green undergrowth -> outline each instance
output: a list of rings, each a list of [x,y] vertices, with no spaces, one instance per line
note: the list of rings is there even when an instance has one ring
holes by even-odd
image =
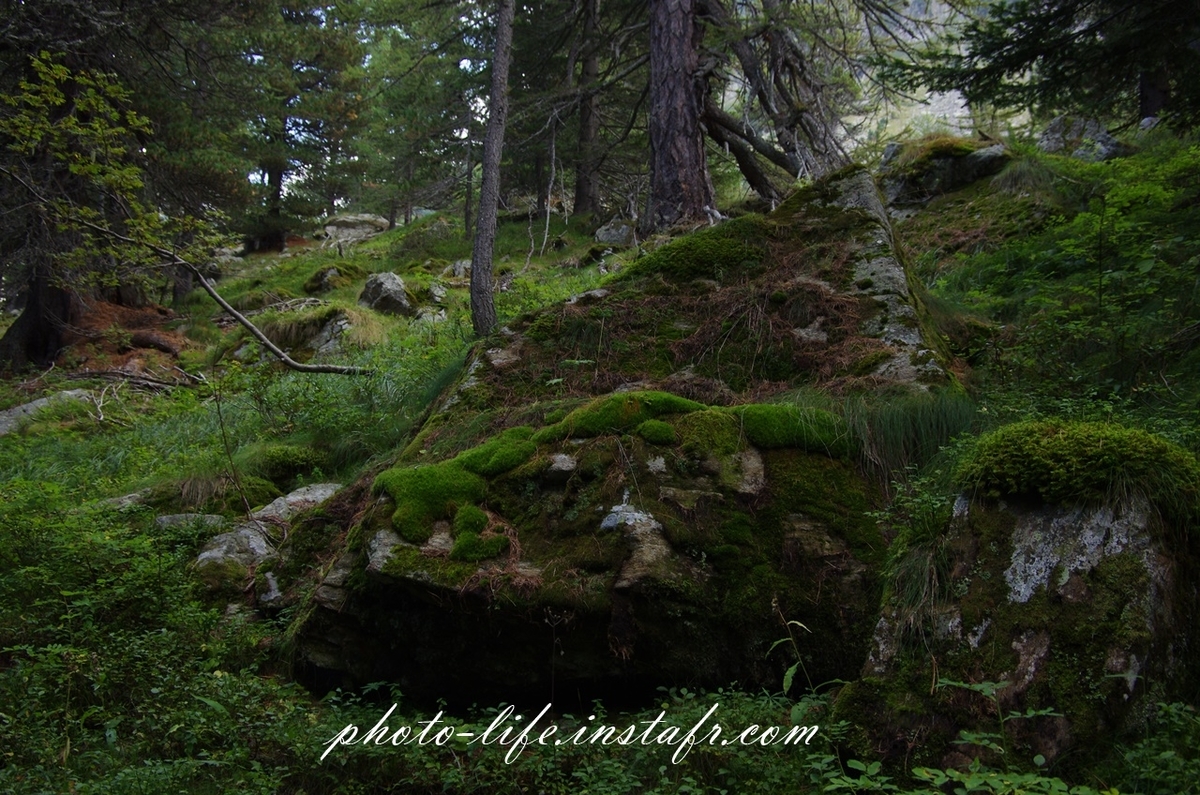
[[[984,388],[1003,394],[1009,384],[1021,384],[1015,392],[1032,396],[1043,407],[1064,397],[1130,398],[1141,405],[1143,417],[1194,405],[1200,386],[1196,377],[1200,338],[1194,331],[1200,319],[1200,284],[1195,280],[1200,254],[1200,150],[1195,141],[1166,135],[1149,135],[1136,155],[1099,163],[1027,153],[1022,157],[1038,161],[1037,176],[1025,175],[1028,199],[993,190],[994,199],[1022,205],[1043,216],[1000,220],[1019,235],[984,233],[979,244],[962,246],[931,275],[933,293],[991,320],[1000,327],[978,354],[976,380]],[[974,209],[986,220],[995,215],[982,203]],[[1053,199],[1043,198],[1048,180]]]
[[[724,222],[717,226],[701,230],[671,242],[638,260],[622,274],[621,279],[634,279],[658,274],[675,280],[708,279],[721,282],[731,279],[743,279],[756,275],[766,263],[767,245],[776,229],[764,216],[748,215]]]

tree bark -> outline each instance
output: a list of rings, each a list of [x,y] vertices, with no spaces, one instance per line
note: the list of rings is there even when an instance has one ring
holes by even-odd
[[[650,0],[650,92],[649,129],[651,145],[651,178],[649,212],[644,224],[650,231],[682,222],[705,219],[716,201],[706,162],[703,133],[700,121],[703,108],[704,86],[698,71],[698,48],[701,32],[696,19],[694,0]]]
[[[597,37],[600,0],[585,0],[583,32],[584,52],[581,68],[580,85],[581,95],[575,189],[573,212],[577,214],[597,213],[600,209],[599,182],[598,178],[599,162],[598,149],[600,122],[599,95],[592,89],[599,79],[599,41]]]
[[[489,117],[484,141],[479,209],[476,222],[477,226],[473,249],[470,290],[473,330],[480,338],[491,332],[497,322],[493,292],[493,258],[499,196],[500,165],[508,110],[508,76],[515,8],[514,0],[498,0],[495,47],[492,68],[491,93],[489,101]]]
[[[25,307],[22,313],[0,338],[0,370],[19,370],[31,365],[46,367],[55,361],[62,346],[62,328],[75,319],[76,299],[70,292],[54,284],[46,274],[36,273],[28,282]]]

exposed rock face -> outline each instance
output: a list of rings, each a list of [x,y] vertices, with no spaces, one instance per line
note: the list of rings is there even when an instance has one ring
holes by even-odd
[[[386,231],[390,227],[387,219],[380,216],[369,214],[343,214],[331,217],[324,222],[324,230],[329,242],[333,243],[342,242],[355,242],[369,238]]]
[[[998,173],[1011,158],[1007,150],[1001,143],[966,151],[962,150],[933,151],[913,164],[898,166],[895,150],[892,158],[886,159],[880,177],[888,205],[920,205],[935,197],[960,189],[980,179]]]
[[[1192,558],[1158,526],[1157,515],[1141,502],[1127,503],[1117,509],[971,504],[960,498],[939,570],[941,592],[917,609],[900,595],[914,593],[911,583],[896,581],[885,604],[860,681],[847,688],[838,713],[874,728],[864,741],[902,752],[898,738],[936,733],[952,740],[959,729],[996,732],[995,709],[984,696],[950,685],[930,694],[929,682],[997,683],[996,698],[1003,713],[1050,709],[1062,715],[1015,719],[1004,726],[1010,740],[1027,752],[1052,760],[1068,752],[1085,752],[1097,740],[1137,728],[1156,703],[1195,685],[1194,649],[1188,645],[1196,627],[1197,591],[1184,565]],[[902,567],[908,578],[926,576],[928,567]]]
[[[1038,137],[1038,145],[1041,150],[1051,154],[1069,154],[1073,157],[1090,162],[1096,162],[1129,155],[1131,149],[1112,136],[1105,127],[1095,120],[1068,116],[1059,116],[1052,120],[1047,127]]]
[[[416,314],[416,310],[409,300],[403,280],[395,273],[378,273],[370,276],[359,298],[358,304],[383,313],[411,317]]]
[[[194,567],[199,577],[210,589],[239,591],[247,585],[256,568],[263,563],[276,557],[276,543],[284,534],[281,530],[300,512],[322,503],[340,488],[340,484],[315,484],[297,490],[275,500],[253,513],[251,521],[240,523],[231,530],[213,537],[205,546],[195,560]],[[201,522],[210,526],[219,526],[216,520],[224,523],[222,517],[187,514],[159,518],[159,524],[172,524],[182,522]],[[278,591],[277,584],[273,583],[273,590]]]

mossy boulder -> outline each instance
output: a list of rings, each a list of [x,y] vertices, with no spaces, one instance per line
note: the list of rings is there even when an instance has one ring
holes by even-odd
[[[1001,144],[977,140],[935,135],[910,142],[894,150],[894,156],[882,164],[880,177],[887,202],[892,205],[906,205],[921,204],[934,197],[960,189],[978,180],[998,173],[1012,158],[1006,147]]]
[[[558,420],[548,425],[515,425],[432,463],[401,462],[376,476],[373,492],[384,500],[369,509],[354,533],[366,572],[361,589],[313,614],[301,634],[310,661],[361,676],[404,678],[414,694],[451,690],[480,696],[542,686],[552,677],[585,689],[677,680],[719,686],[734,681],[775,686],[788,660],[766,656],[781,629],[781,614],[840,642],[805,648],[806,664],[813,677],[840,678],[857,669],[874,622],[882,541],[869,514],[880,496],[847,462],[828,456],[839,429],[831,417],[773,407],[712,408],[663,391],[613,394],[563,412],[543,408],[518,417]],[[548,643],[563,649],[549,669],[543,659],[524,660],[521,649]],[[505,637],[504,646],[487,641],[470,659],[458,657],[468,631],[477,638]],[[703,462],[684,450],[685,444],[705,451]],[[751,436],[770,442],[763,452],[751,444]],[[570,617],[562,624],[545,621],[546,615]],[[571,461],[550,475],[553,462]]]
[[[1108,504],[1047,505],[1036,498],[973,502],[960,496],[945,532],[893,546],[881,614],[861,677],[838,696],[833,716],[861,727],[850,741],[859,753],[882,749],[895,764],[963,765],[976,756],[991,764],[1005,764],[983,744],[954,744],[960,733],[999,733],[1013,760],[1040,755],[1066,769],[1105,757],[1117,743],[1143,730],[1157,703],[1187,698],[1200,682],[1192,663],[1197,626],[1196,544],[1185,535],[1163,532],[1164,516],[1140,496]],[[922,737],[916,756],[896,738]]]

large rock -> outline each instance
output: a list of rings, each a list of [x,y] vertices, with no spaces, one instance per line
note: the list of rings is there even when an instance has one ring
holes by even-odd
[[[416,309],[409,300],[403,280],[397,275],[391,272],[374,274],[368,278],[365,286],[357,303],[382,313],[411,317],[416,314]]]
[[[194,567],[200,579],[212,590],[240,591],[249,584],[257,568],[262,564],[277,557],[276,543],[286,535],[285,529],[297,514],[323,503],[340,489],[340,484],[326,483],[303,487],[273,501],[251,514],[251,520],[237,525],[231,530],[213,537],[205,546],[195,560]],[[161,517],[169,523],[181,521],[200,522],[213,526],[220,517],[193,515]],[[277,584],[272,579],[270,591],[278,592]]]
[[[377,215],[367,214],[340,214],[327,219],[323,224],[325,233],[329,242],[353,242],[365,239],[384,232],[390,227],[387,219]]]
[[[861,678],[843,691],[836,714],[869,729],[858,741],[903,757],[908,764],[956,764],[964,761],[943,742],[926,745],[930,758],[912,759],[897,737],[934,735],[951,741],[958,731],[998,732],[995,715],[1044,711],[1051,714],[1008,721],[1003,728],[1021,758],[1087,753],[1098,743],[1138,729],[1158,701],[1176,698],[1196,684],[1194,639],[1198,601],[1188,554],[1178,548],[1156,512],[1137,499],[1114,508],[1073,508],[1038,505],[971,503],[960,497],[948,536],[935,547],[916,546],[894,565],[895,574]],[[938,682],[995,683],[995,700],[953,684],[929,689]]]
[[[632,246],[636,241],[636,229],[632,223],[618,219],[614,219],[597,230],[595,234],[596,242],[603,245],[626,247]]]
[[[997,173],[1010,161],[1010,153],[1002,144],[979,147],[973,142],[953,140],[936,145],[927,145],[929,150],[910,155],[911,160],[902,156],[903,150],[891,150],[880,173],[880,179],[888,205],[920,205],[935,197],[958,190],[980,179]],[[921,141],[907,146],[921,148]]]
[[[279,582],[282,592],[323,595],[296,637],[307,666],[358,681],[396,681],[414,698],[510,699],[556,687],[589,694],[670,682],[776,688],[791,659],[767,652],[792,621],[800,621],[820,642],[800,644],[813,681],[854,678],[862,667],[878,617],[879,570],[885,545],[873,518],[880,496],[873,482],[850,465],[844,424],[826,412],[775,405],[738,406],[810,384],[917,391],[950,381],[892,240],[889,218],[869,173],[855,168],[797,193],[770,215],[735,218],[654,250],[604,288],[517,319],[471,357],[392,469],[355,486],[364,496],[343,512],[353,521],[328,532],[354,540],[320,552],[321,564],[297,582]],[[308,541],[294,533],[283,554],[304,554]]]
[[[249,583],[257,566],[277,555],[270,527],[260,520],[239,524],[232,530],[212,538],[201,551],[194,562],[195,571],[201,580],[212,590],[222,590],[239,591]]]
[[[1112,136],[1105,127],[1095,120],[1069,116],[1059,116],[1052,120],[1047,127],[1038,137],[1038,146],[1042,151],[1052,154],[1069,154],[1078,159],[1095,162],[1129,155],[1133,150]]]

